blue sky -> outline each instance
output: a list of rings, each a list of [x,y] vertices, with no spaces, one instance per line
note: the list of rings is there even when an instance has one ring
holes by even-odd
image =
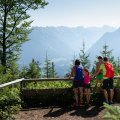
[[[32,24],[32,26],[67,26],[71,27],[82,26],[86,27],[95,26],[102,26],[107,25],[111,26],[118,27],[120,26],[120,0],[45,0],[49,2],[49,4],[43,9],[39,9],[35,11],[29,11],[30,16],[31,14],[31,19],[35,21]]]

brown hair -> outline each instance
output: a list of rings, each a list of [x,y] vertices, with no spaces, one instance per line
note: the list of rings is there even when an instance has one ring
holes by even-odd
[[[107,62],[109,60],[107,59],[109,58],[105,57],[103,58],[104,62]]]
[[[75,65],[80,65],[80,60],[76,59],[75,61]]]
[[[98,56],[98,59],[103,59],[102,56]]]

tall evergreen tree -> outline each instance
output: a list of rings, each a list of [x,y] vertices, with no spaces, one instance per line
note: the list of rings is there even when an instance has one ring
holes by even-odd
[[[108,57],[110,61],[114,64],[115,60],[114,62],[114,56],[112,56],[112,51],[114,50],[109,50],[109,46],[105,43],[105,45],[103,45],[103,51],[102,49],[101,53],[103,57]]]
[[[68,68],[68,73],[66,73],[65,77],[69,75],[72,69],[75,64],[75,58],[76,60],[75,52],[72,60],[71,61],[69,70]]]
[[[30,18],[27,11],[31,9],[34,10],[40,8],[38,7],[43,7],[48,4],[44,1],[46,0],[0,0],[0,45],[1,57],[1,63],[4,68],[4,70],[5,74],[8,67],[11,63],[11,61],[16,61],[18,58],[20,50],[21,44],[28,40],[28,34],[30,31],[30,25],[32,21],[28,21],[28,18]]]
[[[52,61],[48,59],[48,56],[46,52],[46,56],[44,66],[44,77],[47,78],[53,78],[57,77],[57,72],[55,71],[55,67],[54,62],[50,62]]]
[[[46,55],[44,66],[44,77],[46,78],[50,78],[51,77],[51,73],[52,67],[51,66],[51,62],[48,58],[47,52]]]
[[[115,62],[115,67],[114,65],[115,69],[115,73],[116,75],[120,75],[120,59],[119,56]]]
[[[21,71],[20,74],[20,78],[28,78],[28,75],[27,77],[28,74],[27,75],[28,72],[28,67],[27,66],[23,66]]]
[[[39,61],[35,61],[33,58],[32,61],[29,65],[28,71],[27,74],[29,77],[30,78],[40,78],[41,76],[41,70]]]
[[[53,78],[57,77],[57,72],[56,74],[54,62],[52,62],[51,75],[52,79]]]
[[[75,64],[76,57],[74,52],[74,54],[73,59],[71,64],[70,65],[71,70],[72,68]]]
[[[73,59],[72,59],[70,64],[70,68],[68,68],[67,73],[66,72],[65,77],[68,77],[69,76],[71,72],[73,67],[75,64],[76,56],[74,51],[74,54]]]
[[[89,55],[90,54],[86,54],[85,51],[85,44],[83,40],[83,45],[81,50],[80,51],[79,55],[81,63],[84,68],[88,68],[88,70],[90,66]]]
[[[108,57],[109,61],[113,64],[115,72],[116,70],[116,64],[113,54],[112,56],[112,51],[114,50],[109,50],[109,46],[105,43],[105,45],[103,47],[103,51],[101,51],[102,56],[104,57]],[[116,72],[115,73],[116,75]]]
[[[41,76],[41,70],[39,61],[35,61],[33,58],[31,64],[30,62],[28,67],[24,66],[23,67],[21,72],[20,77],[29,78],[40,78]]]

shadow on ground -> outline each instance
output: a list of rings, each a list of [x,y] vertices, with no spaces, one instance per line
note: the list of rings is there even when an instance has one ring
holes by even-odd
[[[45,113],[44,117],[58,117],[66,113],[70,115],[71,116],[80,116],[85,118],[90,117],[88,118],[93,117],[94,117],[98,115],[100,111],[101,112],[104,108],[103,106],[95,106],[85,107],[87,106],[78,107],[74,108],[74,107],[69,106],[67,107],[63,107],[56,110],[56,108],[54,111],[54,107],[50,109],[50,110],[46,115]]]

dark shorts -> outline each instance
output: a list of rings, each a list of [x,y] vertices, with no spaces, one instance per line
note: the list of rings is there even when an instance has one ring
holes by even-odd
[[[76,88],[83,87],[83,82],[79,81],[75,81],[74,79],[73,84],[73,88]]]
[[[109,79],[104,79],[103,82],[103,89],[113,89],[113,78],[107,78]]]
[[[84,84],[84,88],[87,89],[88,89],[92,86],[89,84]]]

